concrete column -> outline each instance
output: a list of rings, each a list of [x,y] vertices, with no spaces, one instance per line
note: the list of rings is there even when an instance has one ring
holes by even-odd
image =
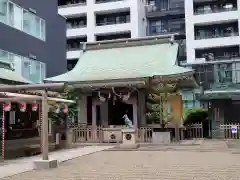
[[[73,137],[73,133],[72,129],[67,129],[66,131],[66,135],[65,148],[71,148],[72,147]]]
[[[237,4],[238,12],[240,12],[240,0],[237,0]]]
[[[90,42],[94,42],[95,40],[95,36],[94,32],[95,34],[96,22],[96,17],[94,11],[95,0],[87,0],[87,41]]]
[[[49,159],[48,154],[48,112],[47,95],[47,91],[45,90],[43,90],[42,97],[42,131],[41,135],[42,141],[42,158],[43,160],[47,160]]]
[[[187,57],[187,62],[190,63],[194,63],[195,61],[195,45],[194,30],[194,26],[195,18],[193,10],[193,0],[189,0],[185,1],[185,15],[186,23],[185,21],[186,31],[186,39]]]
[[[103,127],[107,127],[108,125],[108,101],[105,102],[100,105],[101,120],[101,123]]]
[[[79,97],[78,104],[78,123],[87,124],[87,97],[86,95],[82,95]]]

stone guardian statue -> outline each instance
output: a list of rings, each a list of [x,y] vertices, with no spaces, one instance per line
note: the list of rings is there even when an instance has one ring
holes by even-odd
[[[125,126],[126,124],[127,128],[133,128],[133,126],[132,122],[128,117],[126,112],[123,117],[123,118],[125,122]]]

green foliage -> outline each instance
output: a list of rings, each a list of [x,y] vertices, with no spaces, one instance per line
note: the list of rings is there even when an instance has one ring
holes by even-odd
[[[164,128],[168,122],[172,121],[173,117],[171,113],[171,110],[169,106],[168,99],[168,98],[174,90],[176,88],[171,85],[167,84],[165,86],[157,85],[152,87],[147,98],[147,114],[146,114],[148,122],[156,123],[160,124],[161,127]]]
[[[76,101],[77,93],[73,86],[66,85],[64,88],[62,94],[61,92],[61,97],[65,99],[72,100],[76,100],[74,101],[78,102]],[[49,114],[49,118],[50,118],[53,124],[54,124],[60,119],[65,119],[66,114],[62,112],[61,107],[59,113],[56,113],[50,110]],[[76,119],[77,117],[77,103],[70,103],[68,105],[68,115],[70,119]]]
[[[184,108],[183,111],[183,117],[185,126],[187,124],[201,123],[205,123],[203,122],[207,119],[208,115],[208,110],[200,107],[194,107],[190,108]]]
[[[76,100],[78,100],[75,98],[79,97],[77,95],[77,93],[74,87],[72,86],[68,85],[64,87],[64,90],[62,94],[61,94],[63,98],[70,100],[75,100],[77,102]],[[70,118],[72,118],[76,119],[77,115],[77,103],[76,103],[72,103],[68,104],[68,113]]]

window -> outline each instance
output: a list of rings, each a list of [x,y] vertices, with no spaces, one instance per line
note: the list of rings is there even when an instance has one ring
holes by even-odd
[[[41,81],[43,81],[46,77],[46,64],[44,63],[40,63],[41,69]]]
[[[8,18],[9,24],[10,26],[14,27],[14,4],[13,3],[9,3],[8,8],[8,14],[9,20]]]
[[[32,60],[28,58],[24,58],[24,60],[22,62],[22,76],[31,81],[35,83],[39,83],[43,81],[46,77],[46,64],[35,60]]]
[[[12,3],[9,3],[8,8],[9,21],[9,25],[16,28],[17,29],[22,30],[22,16],[23,18],[22,12],[23,12],[21,7],[18,6]]]
[[[41,66],[39,61],[31,60],[30,61],[30,74],[29,72],[30,76],[30,80],[33,82],[41,82]]]
[[[35,35],[40,38],[41,38],[41,22],[40,24],[41,20],[39,17],[35,16],[33,19],[35,24]]]
[[[33,25],[33,20],[32,13],[29,12],[25,10],[23,12],[23,31],[27,33],[32,35],[34,34],[33,32],[33,28],[35,29]]]
[[[8,52],[3,50],[0,50],[0,62],[3,63],[1,64],[6,63],[11,65],[11,69],[14,69],[14,71],[19,73],[20,74],[25,78],[35,83],[38,83],[44,81],[42,80],[46,78],[46,64],[42,62],[34,60]]]
[[[31,12],[22,8],[14,3],[8,0],[0,0],[0,22],[4,23],[8,25],[31,35],[40,39],[45,40],[46,33],[45,30],[45,20],[42,19]]]
[[[30,80],[30,62],[28,58],[24,58],[22,62],[22,76],[27,79]]]
[[[7,0],[0,0],[0,22],[5,23],[7,23]]]
[[[0,50],[0,60],[8,60],[8,52],[6,51]]]
[[[41,19],[41,27],[40,25],[41,29],[40,32],[41,30],[41,38],[42,40],[46,40],[46,29],[45,20]]]
[[[169,8],[169,0],[161,0],[160,3],[160,10],[165,11],[163,10],[168,10]]]

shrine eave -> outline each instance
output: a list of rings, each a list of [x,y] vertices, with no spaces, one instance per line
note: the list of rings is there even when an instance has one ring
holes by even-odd
[[[131,39],[123,41],[114,41],[102,43],[98,43],[98,45],[86,44],[86,49],[82,51],[79,60],[73,69],[63,74],[45,79],[45,82],[62,82],[73,85],[80,88],[111,87],[117,87],[136,86],[143,87],[147,85],[148,79],[160,79],[160,81],[166,81],[168,78],[176,81],[186,74],[192,76],[194,70],[187,68],[176,66],[178,50],[178,43],[176,42],[169,36],[154,37],[143,39]],[[139,81],[144,81],[144,83]]]
[[[125,79],[119,80],[121,79],[113,80],[101,81],[83,82],[74,82],[69,84],[72,84],[75,88],[84,89],[103,88],[120,87],[130,87],[143,88],[147,86],[148,84],[148,80],[147,78],[145,79]]]

